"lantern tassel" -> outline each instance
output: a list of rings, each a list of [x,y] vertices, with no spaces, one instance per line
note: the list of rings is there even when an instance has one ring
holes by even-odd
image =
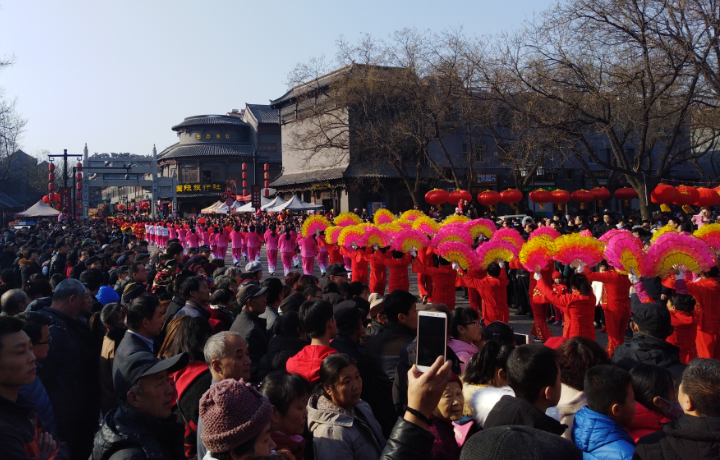
[[[562,203],[559,203],[558,205],[558,209],[562,211],[563,210],[563,206]]]
[[[689,205],[683,205],[682,208],[685,213],[689,214],[694,213],[694,209]]]
[[[662,212],[671,212],[671,211],[670,207],[666,204],[662,203],[664,204],[661,204],[660,208]]]
[[[629,200],[624,200],[624,205],[627,207],[629,207]]]
[[[580,203],[580,209],[585,209],[585,203]]]
[[[515,211],[519,211],[518,210],[517,206],[513,203],[510,204],[511,208]]]
[[[539,207],[539,208],[544,210],[545,208],[544,204],[542,203],[538,203]]]
[[[490,205],[492,206],[489,206],[490,211],[493,212],[495,211],[494,206]]]

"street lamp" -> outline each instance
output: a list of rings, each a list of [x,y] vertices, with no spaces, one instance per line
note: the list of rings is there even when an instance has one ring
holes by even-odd
[[[525,168],[521,168],[520,170],[520,174],[523,178],[527,176],[528,174],[528,170]]]
[[[537,176],[541,176],[544,175],[544,168],[541,166],[540,165],[537,169],[536,174],[537,172]]]

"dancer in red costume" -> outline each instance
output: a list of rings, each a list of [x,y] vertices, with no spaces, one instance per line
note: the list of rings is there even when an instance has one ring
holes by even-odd
[[[507,290],[508,280],[507,275],[502,265],[492,261],[487,268],[487,276],[480,278],[476,278],[460,270],[458,273],[463,279],[468,288],[472,288],[477,289],[482,299],[483,305],[482,313],[486,324],[497,321],[508,324],[510,316],[507,301]]]
[[[612,356],[615,348],[624,343],[625,333],[631,314],[631,310],[629,294],[631,283],[627,276],[611,269],[604,272],[599,272],[585,271],[583,266],[579,266],[579,272],[585,274],[589,282],[597,281],[603,283],[603,287],[607,297],[607,307],[604,306],[605,322],[608,339],[607,351],[608,356]]]
[[[545,296],[544,303],[550,303],[563,310],[565,325],[563,329],[563,337],[567,339],[580,336],[595,340],[596,335],[593,323],[594,317],[594,309],[596,300],[586,276],[579,273],[572,276],[570,280],[572,292],[558,295],[554,293],[550,284],[545,280],[540,272],[536,271],[533,276],[537,283],[536,288]]]

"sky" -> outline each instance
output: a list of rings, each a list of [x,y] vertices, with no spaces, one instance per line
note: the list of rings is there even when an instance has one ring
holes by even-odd
[[[421,0],[305,1],[265,0],[0,0],[0,57],[15,56],[15,65],[0,71],[0,84],[8,98],[17,98],[17,109],[28,121],[20,147],[30,155],[44,149],[54,153],[81,153],[86,142],[90,152],[125,152],[148,155],[156,144],[159,153],[178,139],[170,128],[188,116],[204,114],[224,114],[233,109],[243,109],[246,103],[266,103],[283,95],[287,89],[287,74],[299,63],[321,55],[333,59],[339,37],[354,41],[365,33],[382,39],[403,28],[437,31],[462,28],[469,35],[489,35],[521,28],[523,21],[553,4],[555,0],[446,0],[442,2]]]

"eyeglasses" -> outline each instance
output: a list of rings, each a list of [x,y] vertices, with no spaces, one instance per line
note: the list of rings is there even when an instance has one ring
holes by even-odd
[[[48,336],[48,337],[47,341],[41,342],[36,343],[36,345],[49,345],[52,341],[52,336]]]

